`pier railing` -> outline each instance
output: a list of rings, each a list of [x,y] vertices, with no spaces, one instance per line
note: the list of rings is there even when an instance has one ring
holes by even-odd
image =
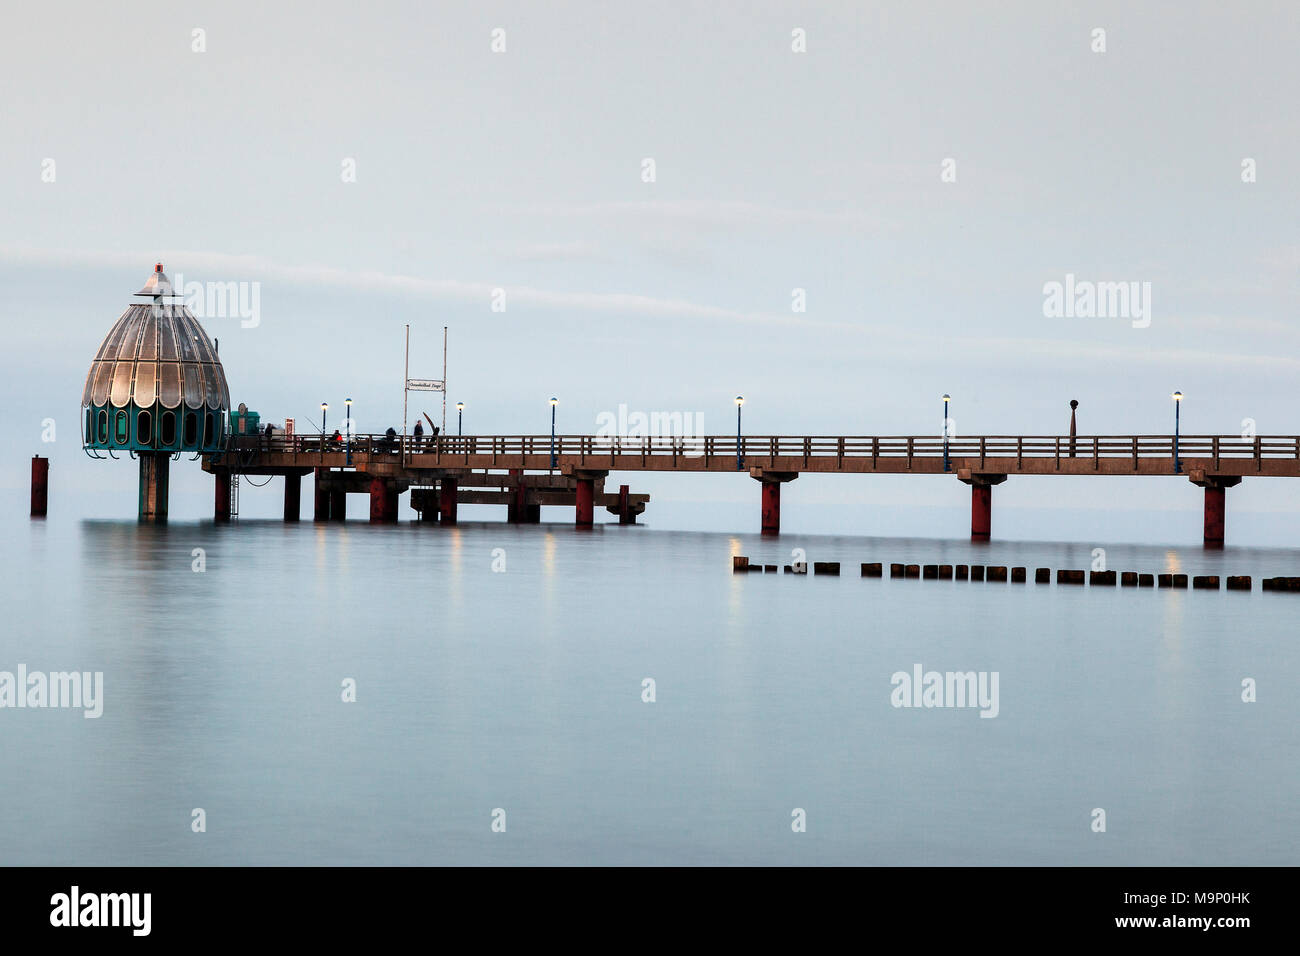
[[[391,439],[383,435],[364,434],[337,441],[328,436],[249,436],[232,439],[232,449],[278,456],[306,456],[349,452],[364,460],[400,455],[418,462],[429,456],[436,458],[509,459],[556,455],[570,460],[592,458],[633,459],[781,459],[792,462],[898,459],[1018,460],[1068,459],[1121,460],[1174,459],[1175,437],[1170,435],[1090,436],[986,436],[952,437],[945,442],[941,436],[677,436],[613,437],[586,435],[526,435],[442,435]],[[1300,461],[1300,436],[1261,436],[1253,438],[1189,435],[1177,438],[1178,459],[1211,460]]]

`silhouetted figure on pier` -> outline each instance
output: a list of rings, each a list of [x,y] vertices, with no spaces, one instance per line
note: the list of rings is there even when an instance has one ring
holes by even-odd
[[[385,444],[390,452],[395,452],[397,443],[397,433],[394,428],[390,426],[385,433]]]
[[[417,420],[413,430],[413,444],[416,451],[420,450],[423,440],[424,432],[421,422]]]

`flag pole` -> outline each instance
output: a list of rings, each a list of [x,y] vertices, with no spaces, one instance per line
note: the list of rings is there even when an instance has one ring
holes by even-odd
[[[442,420],[442,426],[441,430],[444,435],[446,434],[446,409],[447,387],[447,327],[444,325],[444,350],[443,379]]]
[[[401,465],[405,467],[405,457],[407,426],[407,408],[409,373],[409,322],[405,327],[405,359],[403,389],[404,394],[403,403],[403,417],[402,450]]]

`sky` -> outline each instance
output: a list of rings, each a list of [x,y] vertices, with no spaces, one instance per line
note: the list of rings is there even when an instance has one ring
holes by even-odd
[[[734,395],[744,394],[746,434],[938,435],[948,392],[957,435],[1064,434],[1076,398],[1080,434],[1168,434],[1180,388],[1184,434],[1300,433],[1293,386],[1300,368],[1299,7],[1293,3],[661,3],[103,4],[54,2],[13,6],[0,37],[0,315],[4,331],[0,487],[10,511],[24,508],[31,454],[52,457],[51,509],[129,518],[135,507],[133,463],[88,461],[79,449],[78,408],[86,371],[101,339],[159,260],[173,277],[258,290],[257,317],[203,317],[220,346],[233,397],[273,420],[309,421],[352,396],[360,431],[401,427],[404,326],[412,326],[412,376],[441,378],[442,327],[449,327],[448,402],[465,401],[467,433],[544,434],[555,395],[561,432],[594,433],[602,411],[683,412],[717,435],[734,430]],[[1199,541],[1200,491],[1181,479],[1012,479],[995,491],[994,531],[1043,540]],[[804,477],[783,491],[787,529],[962,536],[970,492],[953,479]],[[757,530],[759,487],[746,479],[636,475],[629,482],[653,496],[646,520],[664,526]],[[1289,481],[1250,479],[1228,493],[1229,544],[1300,543],[1300,500]],[[1150,292],[1146,315],[1049,315],[1044,286],[1076,281],[1136,283]],[[173,467],[173,516],[210,515],[211,480],[188,461]],[[246,491],[244,514],[277,514],[278,492]],[[424,393],[416,405],[438,420],[441,397]]]

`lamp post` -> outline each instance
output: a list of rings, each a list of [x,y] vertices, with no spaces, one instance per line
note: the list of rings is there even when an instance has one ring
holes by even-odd
[[[326,430],[326,422],[328,407],[329,407],[327,402],[322,402],[320,406],[322,413],[322,444],[325,440]]]
[[[743,470],[744,465],[742,439],[741,436],[741,414],[744,401],[743,396],[738,395],[735,399],[737,410],[737,470]]]
[[[465,406],[463,402],[458,402],[456,406],[458,414],[458,436],[463,435],[463,411]]]
[[[949,411],[950,395],[946,393],[942,396],[944,421],[943,422],[943,469],[945,473],[950,472],[949,447]]]
[[[346,466],[351,467],[351,457],[350,440],[353,429],[352,424],[351,413],[352,399],[349,397],[345,399],[346,415],[345,433],[346,449]]]
[[[1079,402],[1073,399],[1069,402],[1071,410],[1069,452],[1069,456],[1072,458],[1076,456],[1076,436],[1077,432],[1076,421],[1076,412]]]
[[[552,470],[556,467],[557,463],[555,448],[556,430],[556,407],[559,400],[555,397],[551,397],[550,402],[552,411],[551,424],[550,466]]]
[[[1175,402],[1175,430],[1173,450],[1174,454],[1174,473],[1177,474],[1181,473],[1181,464],[1179,456],[1180,407],[1183,396],[1181,391],[1173,391],[1172,397]]]

